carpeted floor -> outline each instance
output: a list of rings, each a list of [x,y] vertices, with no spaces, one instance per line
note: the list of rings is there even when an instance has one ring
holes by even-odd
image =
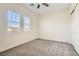
[[[24,44],[16,47],[8,50],[0,53],[1,56],[78,56],[77,52],[76,52],[71,44],[62,42],[58,42],[49,40],[35,39],[37,40],[34,40],[30,42]]]

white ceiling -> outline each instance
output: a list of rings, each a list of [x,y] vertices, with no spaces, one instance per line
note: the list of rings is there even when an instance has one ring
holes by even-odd
[[[38,10],[37,7],[37,3],[34,3],[34,6],[30,6],[30,3],[23,4],[25,5],[25,6],[29,8],[29,9],[37,14],[41,14],[49,12],[54,12],[66,10],[70,7],[71,4],[69,3],[48,3],[49,5],[49,7],[47,7],[41,4],[40,8]]]

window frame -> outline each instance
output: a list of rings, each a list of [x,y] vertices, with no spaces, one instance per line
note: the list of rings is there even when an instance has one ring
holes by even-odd
[[[30,21],[30,17],[26,15],[25,16],[25,17],[28,17],[29,19],[29,30],[27,31],[28,30],[24,31],[24,16],[24,15],[21,14],[16,11],[12,10],[8,10],[4,13],[5,15],[5,17],[6,23],[5,21],[6,27],[6,32],[9,33],[20,33],[29,32],[31,28],[30,25],[31,22]],[[14,32],[12,31],[8,31],[8,11],[10,11],[16,13],[20,15],[20,20],[19,27],[19,31]],[[5,14],[5,13],[6,13],[7,14]]]
[[[8,16],[8,11],[9,11],[15,14],[16,15],[18,14],[20,18],[21,15],[17,12],[11,10],[7,10],[6,18],[7,22],[7,30],[9,32],[13,32],[13,31],[9,31],[8,29],[9,29],[8,21],[9,23]],[[19,21],[18,24],[19,22],[18,27],[18,31],[16,31],[14,32],[19,32],[20,30],[20,19],[19,17]],[[16,22],[15,20],[14,22]],[[16,17],[17,16],[15,16],[15,17]],[[12,20],[12,22],[13,22],[13,21]]]
[[[23,30],[25,32],[29,31],[30,29],[30,17],[28,16],[23,16]],[[28,19],[28,21],[29,23],[27,24],[29,28],[26,30],[25,31],[25,26],[24,25],[25,25],[24,21],[24,17],[27,17]]]

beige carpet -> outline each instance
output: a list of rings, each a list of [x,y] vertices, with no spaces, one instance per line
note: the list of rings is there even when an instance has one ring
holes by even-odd
[[[32,41],[19,46],[8,50],[0,53],[1,56],[78,56],[77,52],[75,51],[72,45],[68,43],[60,42],[53,41],[47,40],[37,39]]]

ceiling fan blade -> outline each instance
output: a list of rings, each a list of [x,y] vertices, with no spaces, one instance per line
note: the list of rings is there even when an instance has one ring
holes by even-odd
[[[46,3],[41,3],[45,6],[47,7],[50,6]]]
[[[38,4],[37,8],[40,8],[40,4]]]

